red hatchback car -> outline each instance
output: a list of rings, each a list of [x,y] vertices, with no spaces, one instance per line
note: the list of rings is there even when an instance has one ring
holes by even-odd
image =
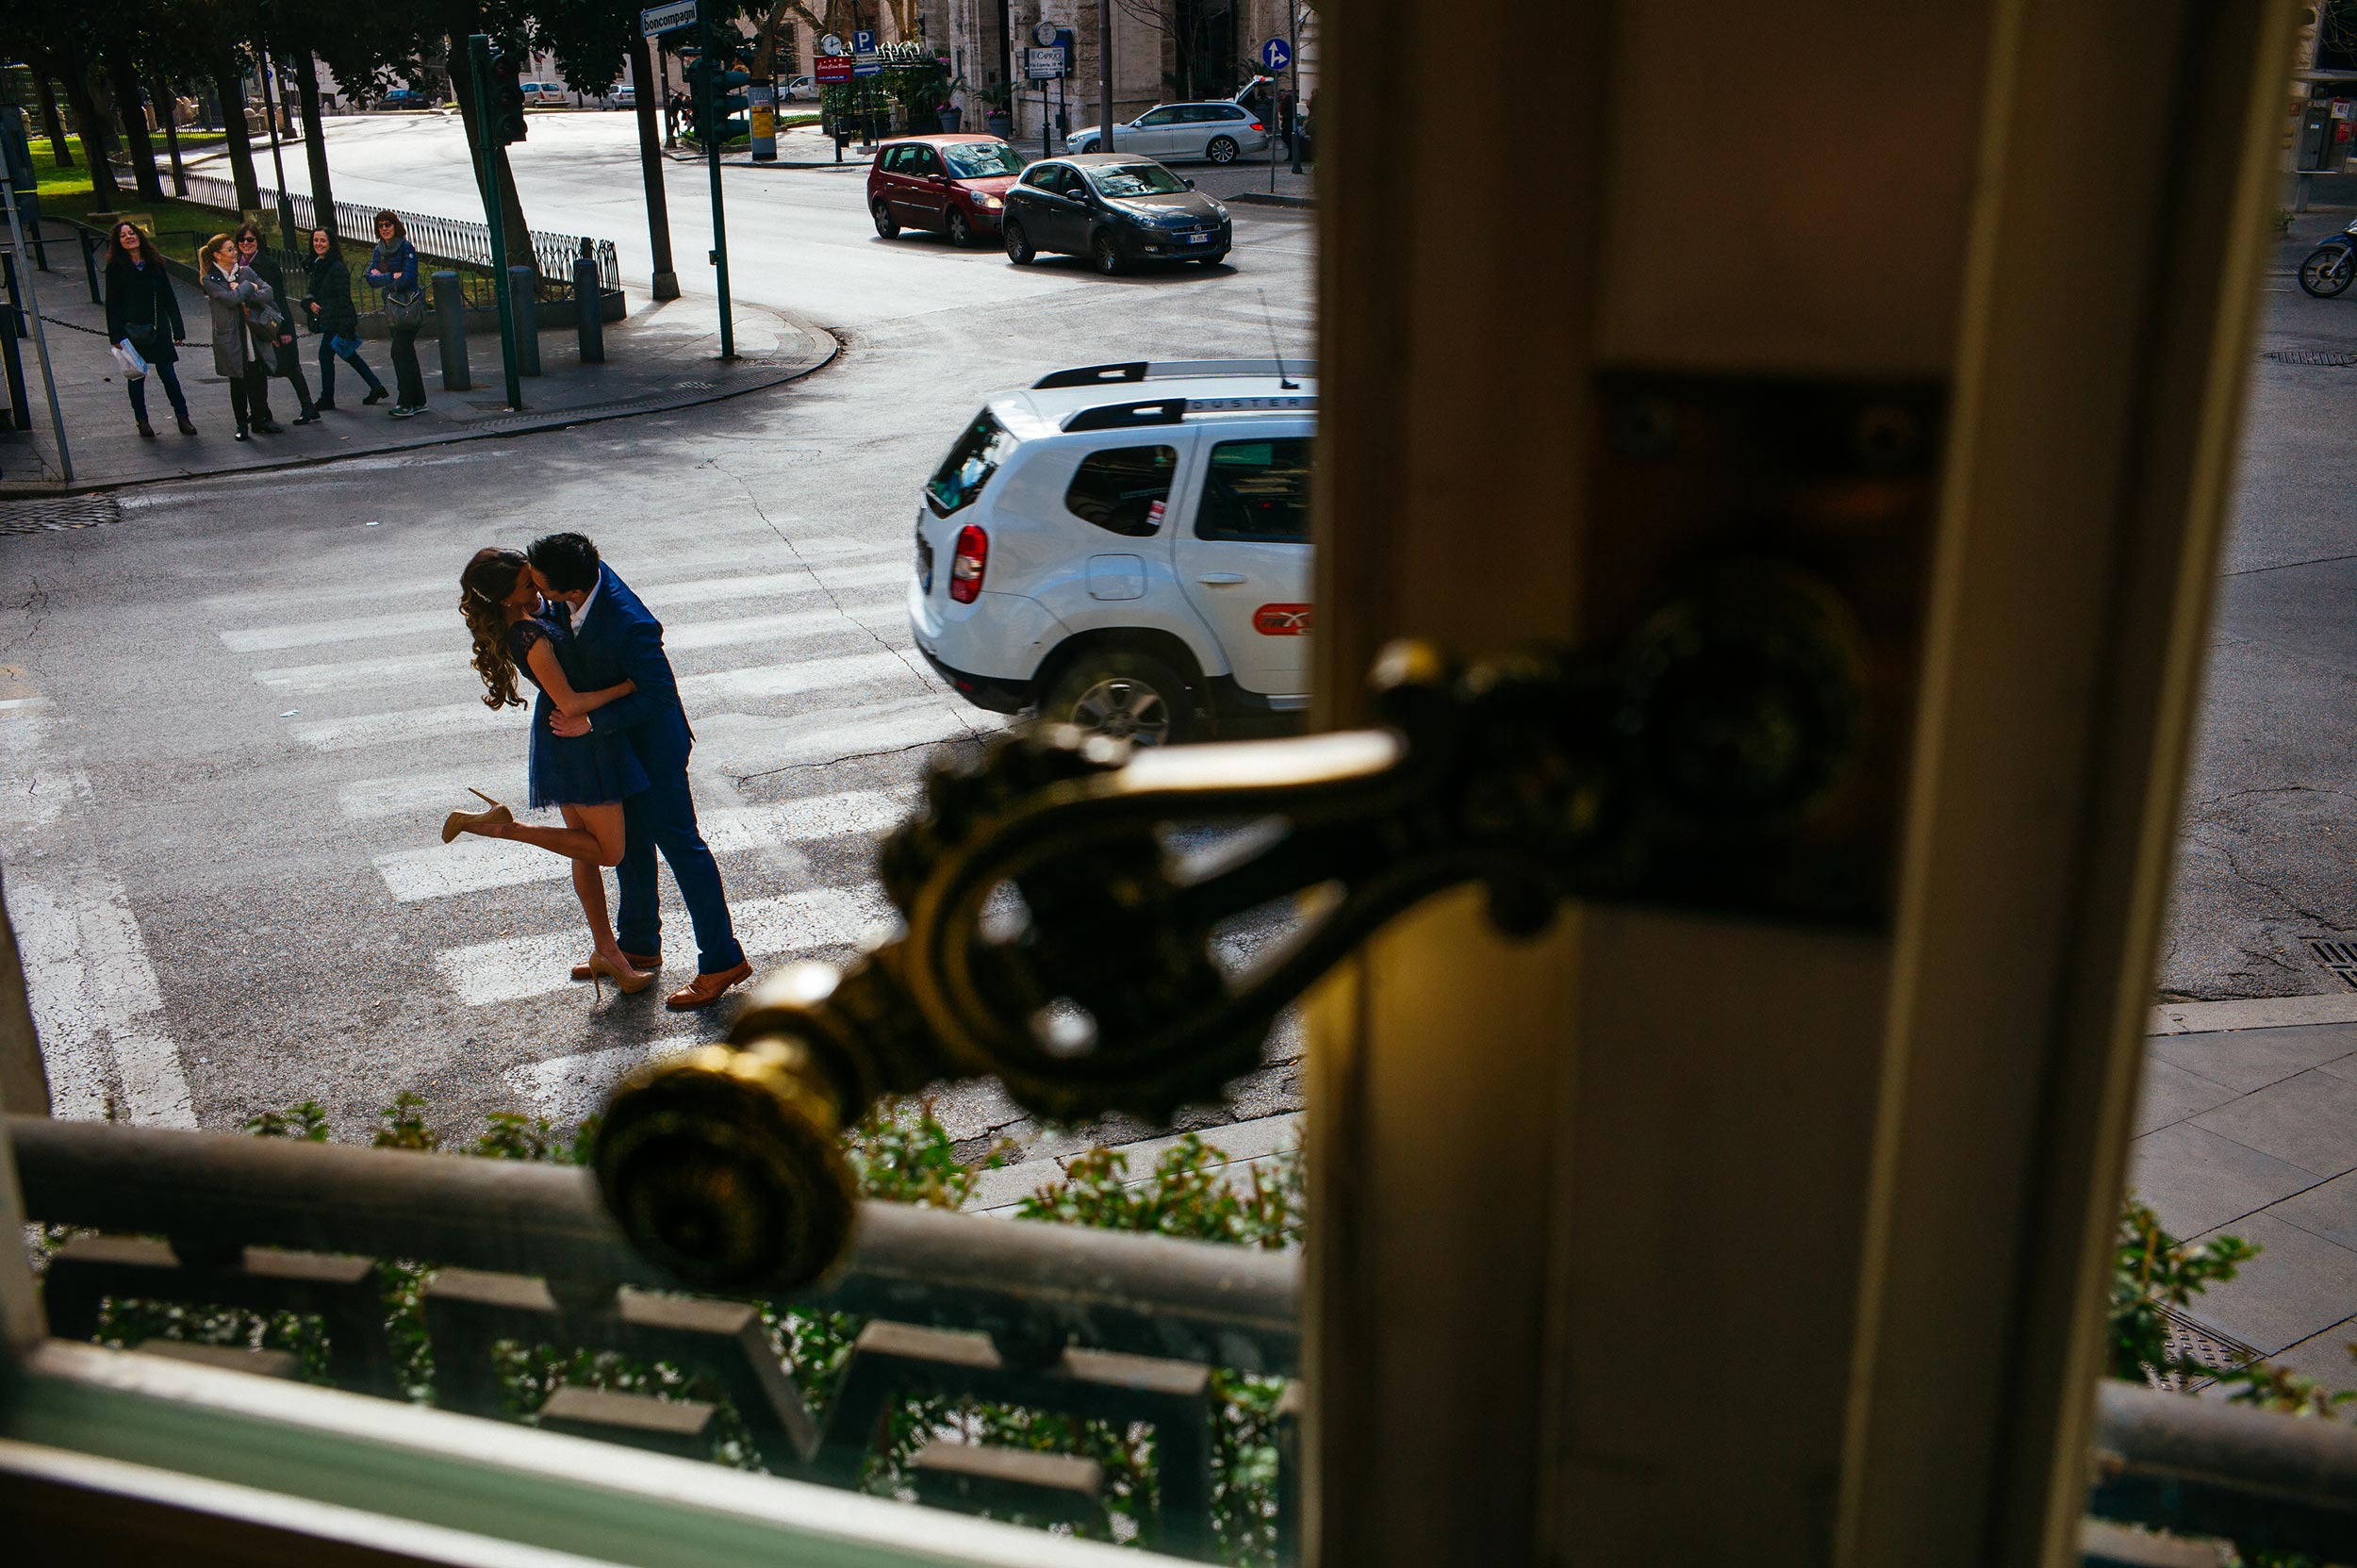
[[[898,140],[881,145],[867,179],[868,204],[879,236],[891,239],[904,227],[941,231],[959,246],[999,232],[1004,192],[1025,167],[1022,158],[1004,140],[989,135],[937,134]]]

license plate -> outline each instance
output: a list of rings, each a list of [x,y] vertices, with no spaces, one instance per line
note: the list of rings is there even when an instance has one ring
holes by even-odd
[[[1186,242],[1192,244],[1199,244],[1208,243],[1211,238],[1209,234],[1197,233],[1186,236]]]
[[[919,531],[915,542],[915,566],[921,591],[930,593],[931,584],[933,564],[933,549]]]

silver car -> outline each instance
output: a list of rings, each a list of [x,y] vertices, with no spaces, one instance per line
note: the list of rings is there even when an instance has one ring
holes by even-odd
[[[1268,148],[1271,139],[1263,122],[1250,109],[1231,100],[1159,105],[1131,122],[1114,126],[1112,152],[1139,154],[1165,163],[1199,159],[1224,165]],[[1067,153],[1076,156],[1103,151],[1099,127],[1093,125],[1074,129],[1067,137]]]

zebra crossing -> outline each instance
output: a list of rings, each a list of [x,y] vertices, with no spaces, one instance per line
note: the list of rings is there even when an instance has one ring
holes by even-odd
[[[319,983],[366,1011],[418,1007],[454,1023],[452,1061],[415,1066],[457,1117],[505,1107],[572,1120],[636,1063],[714,1036],[726,1014],[672,1015],[655,999],[692,972],[695,946],[667,873],[660,876],[668,965],[658,992],[601,1002],[569,972],[588,948],[567,859],[523,844],[469,836],[439,842],[442,814],[474,805],[470,786],[509,801],[522,820],[554,820],[522,811],[529,710],[487,708],[456,606],[454,574],[306,593],[297,614],[264,594],[222,594],[190,607],[226,662],[229,704],[279,737],[288,790],[322,803],[314,827],[327,856],[360,879],[322,893],[384,944]],[[872,875],[872,843],[910,810],[926,756],[936,743],[986,735],[1005,721],[966,705],[931,674],[907,639],[905,546],[816,536],[764,551],[676,549],[636,567],[618,550],[615,564],[660,619],[697,743],[690,767],[705,837],[718,859],[738,939],[760,969],[796,957],[844,957],[891,916]],[[41,747],[38,696],[15,700],[20,775],[35,782],[0,821],[39,874],[11,875],[8,889],[59,1114],[230,1126],[254,1107],[208,1108],[190,1087],[207,1053],[235,1045],[180,1019],[146,952],[137,881],[67,854],[61,823],[89,782]],[[387,1101],[407,1064],[381,1070]]]

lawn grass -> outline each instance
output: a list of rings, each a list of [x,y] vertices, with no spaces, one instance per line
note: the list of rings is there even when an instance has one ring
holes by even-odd
[[[145,202],[128,186],[122,188],[120,210],[140,219],[169,258],[196,266],[195,247],[213,234],[232,232],[243,220],[239,212],[177,198]],[[32,154],[43,216],[85,220],[98,206],[87,168],[58,169],[45,140],[34,139]],[[354,280],[360,277],[372,252],[372,242],[338,235],[340,248]],[[267,240],[276,228],[275,207],[264,208],[262,223]],[[285,247],[308,255],[308,235],[298,232]],[[200,133],[220,140],[223,133]]]

